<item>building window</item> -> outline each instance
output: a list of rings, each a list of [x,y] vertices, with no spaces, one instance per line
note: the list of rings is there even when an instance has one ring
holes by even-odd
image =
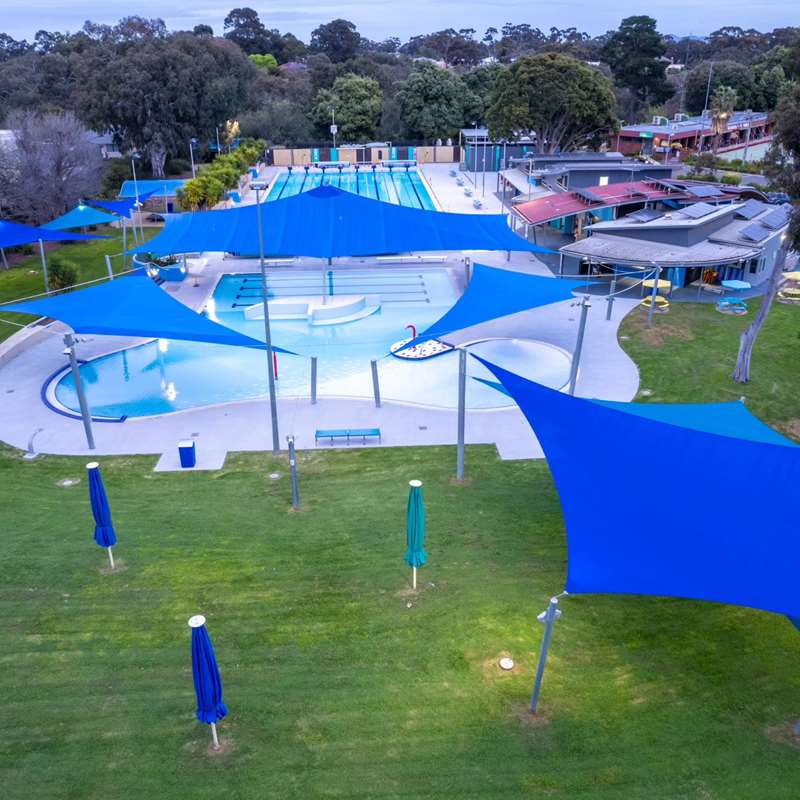
[[[609,183],[609,176],[600,176],[599,182],[599,186],[607,186]]]

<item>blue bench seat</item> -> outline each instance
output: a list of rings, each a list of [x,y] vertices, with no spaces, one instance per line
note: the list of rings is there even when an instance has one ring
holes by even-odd
[[[352,428],[348,429],[318,429],[315,433],[315,443],[322,439],[329,439],[332,445],[335,439],[345,439],[348,445],[351,438],[362,438],[362,443],[366,443],[366,437],[377,437],[380,444],[381,440],[381,432],[379,428]]]

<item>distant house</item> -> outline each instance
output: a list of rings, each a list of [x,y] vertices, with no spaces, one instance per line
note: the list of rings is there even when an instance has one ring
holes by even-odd
[[[711,116],[707,113],[699,116],[676,115],[671,119],[659,116],[654,117],[650,123],[626,125],[610,137],[610,145],[624,154],[641,154],[663,160],[671,155],[675,157],[713,150],[716,136]],[[731,153],[743,156],[746,149],[771,142],[773,133],[773,122],[767,112],[736,111],[724,122],[717,148],[719,154]]]

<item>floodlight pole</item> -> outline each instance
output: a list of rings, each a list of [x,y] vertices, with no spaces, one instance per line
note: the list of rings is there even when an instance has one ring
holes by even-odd
[[[616,292],[616,283],[617,279],[615,270],[612,278],[610,286],[609,294],[606,299],[608,306],[607,304],[606,320],[610,320],[612,315],[612,310]]]
[[[547,610],[537,617],[539,621],[544,623],[545,627],[539,658],[537,665],[534,686],[531,698],[530,709],[531,713],[537,713],[537,709],[547,657],[551,641],[554,624],[557,619],[562,615],[558,607],[558,597],[553,597],[550,601]]]
[[[63,352],[68,356],[78,399],[88,447],[91,451],[95,449],[95,444],[91,421],[91,416],[87,400],[85,394],[79,370],[75,349],[75,340],[73,334],[67,333],[63,338],[66,350]]]
[[[267,351],[267,366],[272,435],[272,450],[274,456],[280,452],[275,380],[268,300],[268,291],[264,252],[264,243],[261,210],[260,189],[256,188],[257,223],[258,233],[260,267],[262,282],[262,298],[264,318],[264,323]]]
[[[191,165],[192,175],[193,179],[196,178],[196,167],[194,159],[194,147],[195,139],[190,137],[189,144],[189,149]]]
[[[300,505],[299,488],[298,481],[294,435],[290,435],[286,437],[288,446],[290,473],[291,479],[292,506],[295,510],[299,509]]]
[[[588,294],[583,297],[581,304],[581,313],[576,343],[571,365],[569,381],[569,394],[574,396],[575,392],[578,372],[581,358],[587,320],[588,311],[591,306],[591,302]]]
[[[42,266],[45,291],[49,293],[50,290],[47,265],[43,241],[41,238],[39,241],[39,245],[41,261]]]
[[[456,476],[457,480],[464,480],[465,444],[465,411],[466,377],[467,351],[462,346],[459,350],[458,387],[458,405],[457,428],[457,463]]]

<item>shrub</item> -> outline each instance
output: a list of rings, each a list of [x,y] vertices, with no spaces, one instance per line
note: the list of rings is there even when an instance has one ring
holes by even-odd
[[[178,157],[168,160],[165,171],[167,175],[172,175],[191,174],[191,162],[187,159]]]
[[[721,183],[731,185],[739,185],[741,182],[741,176],[734,174],[726,174],[721,177]]]
[[[78,267],[75,263],[60,256],[54,256],[49,260],[48,267],[48,275],[50,288],[54,290],[62,290],[75,285],[78,281],[79,272]]]

